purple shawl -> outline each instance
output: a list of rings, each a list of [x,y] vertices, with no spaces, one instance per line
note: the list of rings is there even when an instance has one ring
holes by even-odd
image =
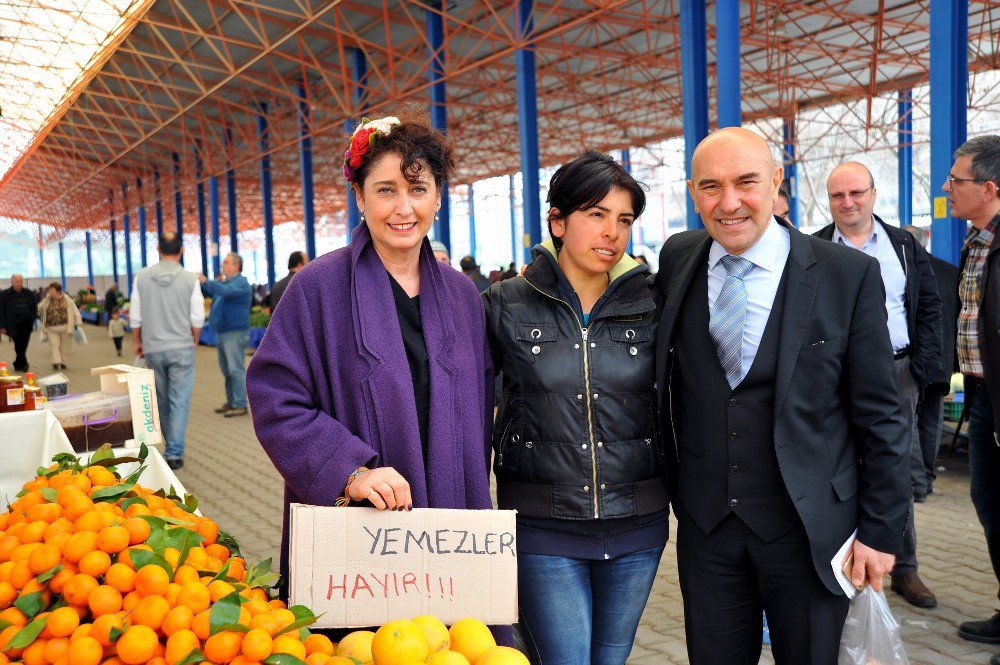
[[[413,387],[388,274],[371,243],[370,231],[361,224],[350,245],[312,261],[292,279],[247,370],[247,389],[257,438],[286,483],[282,545],[282,573],[287,572],[289,504],[293,502],[331,506],[343,492],[349,474],[361,466],[392,466],[410,482],[414,507],[491,509],[488,478],[493,404],[493,374],[485,333],[484,307],[475,286],[464,274],[436,262],[426,239],[420,250],[420,312],[431,377],[427,464],[423,458]]]

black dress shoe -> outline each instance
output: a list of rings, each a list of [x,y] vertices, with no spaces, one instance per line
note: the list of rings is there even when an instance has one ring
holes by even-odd
[[[923,493],[913,492],[913,499],[915,503],[922,503],[926,502],[927,498],[927,494]]]
[[[891,589],[904,597],[907,602],[916,607],[923,608],[931,608],[936,607],[937,601],[935,596],[920,579],[916,571],[912,571],[899,574],[892,574],[891,579]]]
[[[989,660],[989,665],[1000,665],[1000,654],[996,654]]]
[[[967,640],[983,643],[992,644],[1000,644],[1000,610],[988,619],[979,621],[969,621],[961,623],[958,629],[959,636]]]
[[[178,470],[184,466],[184,462],[182,458],[167,458],[166,461],[170,469],[174,470]]]

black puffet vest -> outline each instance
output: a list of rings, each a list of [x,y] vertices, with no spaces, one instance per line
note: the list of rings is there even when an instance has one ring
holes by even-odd
[[[733,391],[728,384],[709,330],[709,315],[706,270],[700,270],[694,278],[679,312],[675,337],[677,384],[680,388],[674,395],[679,462],[679,476],[676,500],[707,535],[732,511],[763,541],[770,542],[802,525],[780,474],[774,446],[774,392],[779,351],[778,344],[787,278],[787,270],[782,276],[761,341],[749,373]]]

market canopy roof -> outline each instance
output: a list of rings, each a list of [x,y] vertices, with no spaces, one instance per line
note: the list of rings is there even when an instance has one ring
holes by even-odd
[[[172,153],[178,152],[187,228],[197,229],[193,190],[198,176],[221,175],[231,163],[237,171],[240,229],[260,226],[258,117],[262,103],[268,105],[276,222],[301,219],[297,108],[302,84],[311,108],[317,217],[342,212],[345,192],[340,171],[345,122],[367,110],[375,115],[399,101],[427,102],[430,49],[425,15],[434,11],[443,15],[449,134],[457,145],[458,183],[519,170],[515,52],[528,45],[536,49],[541,163],[554,164],[586,147],[609,150],[651,142],[682,134],[678,0],[550,0],[535,2],[534,31],[526,40],[519,36],[516,1],[489,0],[384,0],[380,3],[346,0],[73,0],[81,6],[55,10],[37,0],[20,0],[2,19],[2,48],[10,63],[2,69],[0,112],[32,137],[0,164],[0,217],[54,225],[56,239],[70,229],[104,227],[110,217],[109,192],[115,191],[115,214],[122,213],[121,185],[128,185],[127,209],[137,206],[136,178],[143,179],[142,202],[171,201],[174,186]],[[878,94],[926,82],[928,76],[929,0],[801,0],[760,0],[742,4],[743,119],[791,116],[798,108],[849,100],[870,100],[857,109],[871,121],[870,99]],[[970,71],[997,68],[996,3],[982,2],[969,7]],[[709,71],[714,76],[714,10],[709,5]],[[353,62],[358,53],[367,62],[367,77],[357,86]],[[69,48],[77,43],[102,45],[89,58]],[[77,81],[59,97],[74,70]],[[153,191],[153,173],[159,174],[160,191]]]

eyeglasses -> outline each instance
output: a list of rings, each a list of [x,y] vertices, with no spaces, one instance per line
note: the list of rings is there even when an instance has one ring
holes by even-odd
[[[958,183],[969,182],[982,183],[989,181],[984,179],[968,178],[960,178],[949,174],[947,177],[947,182],[951,185]]]
[[[872,190],[874,186],[871,186],[863,190],[852,190],[846,193],[839,192],[828,195],[830,200],[838,203],[844,201],[846,196],[850,196],[851,200],[856,200],[860,198],[868,192]]]

